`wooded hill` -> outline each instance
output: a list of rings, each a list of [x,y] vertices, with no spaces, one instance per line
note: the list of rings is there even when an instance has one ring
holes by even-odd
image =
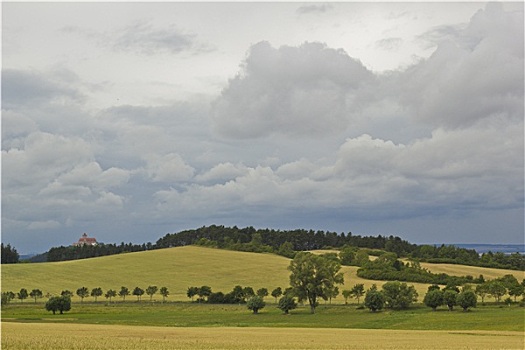
[[[32,261],[60,261],[71,260],[172,247],[192,245],[199,245],[240,251],[259,252],[270,252],[292,258],[296,251],[300,251],[333,248],[341,248],[345,246],[349,246],[369,249],[369,254],[374,256],[374,249],[395,253],[397,257],[415,259],[422,262],[447,263],[506,269],[525,270],[525,256],[518,253],[509,254],[487,252],[479,255],[474,249],[468,249],[447,245],[438,246],[413,244],[396,236],[365,236],[325,231],[303,230],[305,229],[289,230],[257,229],[250,227],[241,228],[212,225],[195,229],[181,231],[177,233],[168,233],[154,244],[150,243],[139,245],[122,243],[118,245],[114,244],[100,244],[96,246],[62,247],[51,248],[47,253]]]

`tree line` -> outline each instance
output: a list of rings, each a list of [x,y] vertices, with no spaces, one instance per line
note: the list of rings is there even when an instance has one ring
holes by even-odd
[[[227,227],[220,225],[212,225],[189,230],[184,230],[177,233],[168,233],[154,243],[135,244],[123,242],[119,245],[102,243],[95,246],[67,246],[53,247],[47,252],[31,259],[31,262],[72,260],[164,248],[191,245],[199,245],[224,249],[253,252],[269,252],[293,258],[297,252],[311,250],[331,248],[340,248],[347,246],[370,249],[372,251],[378,249],[393,253],[398,257],[416,259],[423,262],[462,264],[476,266],[521,270],[525,270],[525,255],[518,253],[507,255],[500,252],[494,253],[490,252],[479,254],[473,249],[461,248],[449,245],[434,246],[412,244],[396,236],[367,236],[355,235],[351,232],[345,233],[340,233],[318,230],[306,230],[302,229],[290,230],[256,229],[250,226],[245,228]]]

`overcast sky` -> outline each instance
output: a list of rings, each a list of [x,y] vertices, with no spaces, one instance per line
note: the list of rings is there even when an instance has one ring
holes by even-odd
[[[106,243],[155,241],[167,233],[212,224],[282,229],[307,228],[366,235],[396,235],[415,243],[524,243],[524,3],[58,3],[2,3],[2,11],[2,242],[14,245],[20,253],[43,252],[54,246],[73,244],[84,232]]]

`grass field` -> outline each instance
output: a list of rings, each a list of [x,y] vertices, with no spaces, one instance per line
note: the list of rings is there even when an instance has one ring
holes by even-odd
[[[406,330],[466,330],[525,331],[524,321],[525,309],[516,305],[511,307],[500,305],[481,306],[467,313],[457,310],[449,313],[444,307],[433,313],[429,308],[418,305],[402,311],[385,311],[373,313],[365,309],[356,309],[356,305],[335,305],[323,304],[318,307],[315,314],[311,315],[306,305],[292,311],[290,315],[284,315],[267,299],[267,306],[254,316],[244,305],[219,305],[184,302],[167,303],[131,302],[119,302],[108,305],[103,302],[95,303],[73,304],[71,311],[61,315],[53,315],[45,310],[42,304],[21,304],[10,305],[2,309],[2,321],[15,322],[40,322],[125,325],[179,327],[273,327],[381,329]]]
[[[88,259],[51,263],[2,265],[2,291],[19,291],[21,287],[30,290],[37,288],[45,293],[57,294],[66,289],[74,291],[85,285],[88,289],[100,287],[105,291],[109,289],[119,290],[122,285],[132,290],[136,285],[144,289],[149,285],[166,286],[170,292],[169,300],[181,301],[187,300],[186,291],[189,286],[209,285],[215,291],[229,292],[235,285],[250,286],[256,290],[262,287],[272,289],[279,286],[285,288],[289,283],[289,259],[276,255],[239,252],[192,246],[186,246]],[[522,271],[503,270],[445,264],[424,264],[425,267],[434,272],[446,272],[452,274],[469,274],[475,276],[482,274],[487,278],[494,278],[513,273],[520,281],[525,277]],[[339,290],[350,289],[355,283],[363,283],[367,289],[375,282],[379,287],[385,282],[362,279],[356,276],[357,267],[345,265],[342,269],[345,275],[345,285]],[[412,283],[422,298],[427,290],[428,284]],[[332,302],[343,303],[344,299],[340,296]],[[156,300],[161,298],[157,293]]]
[[[278,328],[225,328],[221,327],[209,328],[183,328],[92,325],[62,324],[50,324],[6,323],[2,326],[2,350],[64,350],[79,349],[102,350],[115,349],[138,350],[153,349],[157,350],[190,349],[353,349],[443,349],[523,349],[523,333],[517,332],[456,331],[452,332],[442,331],[402,331],[380,330]]]

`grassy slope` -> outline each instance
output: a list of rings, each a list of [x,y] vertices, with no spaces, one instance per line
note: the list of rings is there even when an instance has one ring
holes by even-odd
[[[105,291],[110,288],[118,291],[122,285],[132,290],[136,285],[144,289],[149,285],[166,286],[170,291],[170,300],[187,300],[186,291],[189,286],[210,285],[214,291],[229,292],[235,285],[250,286],[256,289],[265,287],[271,290],[277,286],[288,287],[288,271],[289,259],[271,254],[260,254],[230,251],[193,246],[180,247],[65,262],[30,264],[2,265],[2,291],[39,288],[45,293],[57,294],[66,289],[73,291],[82,286],[90,288],[100,287]],[[524,278],[524,272],[444,264],[421,264],[433,272],[443,272],[459,275],[469,274],[475,276],[482,274],[488,279],[499,277],[509,273],[513,274],[520,280]],[[385,282],[362,279],[356,276],[357,267],[344,266],[342,270],[345,275],[345,286],[339,289],[350,289],[355,283],[363,283],[367,289],[375,282],[379,287]],[[414,285],[422,298],[427,288],[427,284],[409,283]],[[334,302],[344,302],[340,295]]]
[[[289,263],[288,259],[274,255],[237,252],[191,246],[150,251],[71,261],[51,263],[2,265],[2,291],[17,291],[21,288],[31,289],[38,288],[45,293],[58,293],[65,288],[74,291],[83,285],[89,288],[100,287],[104,290],[111,289],[119,290],[122,285],[132,290],[136,285],[144,289],[149,285],[166,286],[170,291],[170,300],[187,300],[185,294],[188,286],[210,285],[214,291],[229,292],[236,284],[251,286],[255,289],[263,287],[270,289],[280,286],[285,287],[288,283],[287,267]]]

